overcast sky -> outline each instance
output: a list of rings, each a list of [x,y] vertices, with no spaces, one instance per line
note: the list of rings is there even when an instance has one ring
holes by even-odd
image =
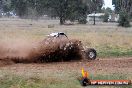
[[[115,8],[112,6],[112,0],[104,0],[104,5],[105,3],[104,7],[107,8],[105,7],[109,7],[113,9]]]

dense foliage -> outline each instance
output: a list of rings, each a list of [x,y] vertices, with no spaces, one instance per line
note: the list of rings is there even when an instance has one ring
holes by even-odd
[[[119,26],[128,27],[130,26],[130,22],[129,18],[132,17],[132,0],[112,0],[113,5],[115,5],[115,10],[117,14],[118,12],[120,16],[119,21]]]
[[[112,4],[115,5],[115,11],[118,13],[120,13],[120,11],[125,11],[130,15],[132,16],[132,0],[112,0]]]
[[[101,8],[103,5],[103,0],[0,0],[0,10],[6,13],[7,12],[13,11],[16,15],[22,18],[35,17],[39,17],[45,15],[47,15],[53,17],[59,17],[60,21],[60,24],[64,24],[66,20],[75,21],[73,20],[78,20],[79,23],[86,23],[87,14],[90,13],[94,12],[92,11],[97,11],[101,10]]]
[[[103,22],[108,22],[109,16],[108,12],[107,14],[106,12],[105,15],[103,17]]]
[[[127,13],[125,11],[121,11],[119,17],[119,26],[128,27],[130,27],[129,17]]]

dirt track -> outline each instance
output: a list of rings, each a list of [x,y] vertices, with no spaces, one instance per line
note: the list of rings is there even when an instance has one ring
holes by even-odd
[[[29,74],[38,73],[44,73],[45,75],[45,71],[50,71],[54,72],[55,70],[55,72],[62,71],[67,71],[65,70],[79,72],[80,74],[80,69],[83,67],[92,74],[112,74],[117,73],[124,74],[128,74],[132,75],[131,72],[132,74],[132,58],[110,58],[108,59],[101,59],[93,61],[81,61],[65,62],[61,62],[51,63],[35,64],[31,63],[33,64],[16,64],[0,67],[1,70],[6,70],[14,73],[21,74],[26,74],[31,73]]]

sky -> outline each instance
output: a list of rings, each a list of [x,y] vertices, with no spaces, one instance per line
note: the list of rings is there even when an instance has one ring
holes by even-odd
[[[112,0],[104,0],[104,6],[105,8],[110,7],[111,9],[115,9],[114,8],[112,5]]]

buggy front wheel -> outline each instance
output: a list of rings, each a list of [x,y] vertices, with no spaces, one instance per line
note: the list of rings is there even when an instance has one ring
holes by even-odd
[[[89,48],[85,50],[86,59],[91,60],[95,60],[97,56],[97,54],[96,50],[92,48]]]

